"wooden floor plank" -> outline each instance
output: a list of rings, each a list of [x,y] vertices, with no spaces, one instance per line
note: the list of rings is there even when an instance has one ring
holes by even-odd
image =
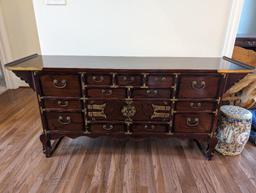
[[[41,131],[41,122],[35,94],[32,90],[23,88],[6,92],[0,96],[0,193],[14,192],[27,193],[77,193],[81,192],[94,193],[191,193],[211,193],[215,192],[222,193],[254,193],[256,189],[256,147],[251,144],[247,144],[242,154],[234,157],[226,157],[216,154],[212,161],[205,160],[197,146],[191,141],[172,138],[168,139],[161,139],[153,138],[142,140],[115,140],[104,137],[93,139],[82,137],[75,139],[64,138],[52,158],[45,158],[39,138]]]

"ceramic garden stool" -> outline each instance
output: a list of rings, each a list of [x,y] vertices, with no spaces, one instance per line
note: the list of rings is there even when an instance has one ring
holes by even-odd
[[[230,156],[239,155],[242,151],[249,138],[250,134],[252,119],[252,113],[249,111],[243,108],[237,106],[225,105],[220,108],[221,114],[221,116],[219,124],[218,133],[217,135],[218,143],[215,148],[217,152],[221,153],[221,154]]]

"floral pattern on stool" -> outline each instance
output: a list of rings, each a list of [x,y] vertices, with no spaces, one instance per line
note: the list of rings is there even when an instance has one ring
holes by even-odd
[[[251,112],[243,108],[237,106],[225,105],[220,108],[221,114],[221,115],[218,132],[217,136],[218,142],[218,143],[215,148],[218,152],[224,155],[234,156],[235,155],[239,155],[242,151],[249,138],[250,134],[252,120],[252,116]]]

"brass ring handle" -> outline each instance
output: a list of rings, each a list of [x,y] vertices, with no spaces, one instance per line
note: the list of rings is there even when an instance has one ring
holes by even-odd
[[[190,105],[190,107],[196,109],[197,108],[201,108],[202,106],[203,105],[199,102],[197,103],[191,102]]]
[[[69,104],[69,102],[67,101],[60,100],[57,102],[59,106],[63,107],[67,107]]]
[[[151,127],[148,126],[150,125],[144,125],[144,128],[148,130],[154,130],[155,129],[155,125],[151,125]]]
[[[92,77],[93,81],[98,82],[102,82],[104,79],[104,77],[102,76],[94,76]]]
[[[60,81],[56,79],[54,79],[53,82],[54,87],[59,88],[57,89],[62,89],[66,87],[67,85],[67,81],[66,80],[62,80]]]
[[[58,122],[63,125],[67,125],[71,123],[71,119],[68,115],[65,119],[61,116],[58,117]]]
[[[158,78],[160,77],[155,77],[155,81],[166,81],[167,79],[167,77],[161,77],[161,79]]]
[[[158,94],[158,90],[147,90],[146,93],[150,95],[157,95]]]
[[[196,80],[198,81],[192,81],[192,88],[195,89],[204,89],[206,85],[206,82],[201,80]]]
[[[192,127],[198,126],[199,124],[199,118],[187,118],[186,122],[187,126]]]
[[[105,90],[107,89],[103,89],[101,90],[102,94],[103,94],[107,96],[108,96],[112,95],[113,91],[111,89]]]
[[[134,77],[129,77],[129,78],[126,76],[124,76],[122,77],[123,81],[133,82],[135,79]]]
[[[113,125],[103,125],[103,129],[109,131],[113,129]]]

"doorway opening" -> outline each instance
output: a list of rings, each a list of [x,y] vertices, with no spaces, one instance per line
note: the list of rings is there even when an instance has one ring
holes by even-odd
[[[244,3],[242,12],[239,25],[238,31],[236,37],[235,46],[233,52],[232,58],[241,62],[251,65],[256,66],[256,10],[256,1],[254,0],[244,0]]]

